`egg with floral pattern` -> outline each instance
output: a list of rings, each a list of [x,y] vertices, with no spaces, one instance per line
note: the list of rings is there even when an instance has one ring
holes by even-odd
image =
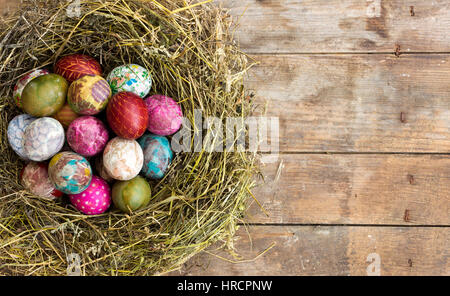
[[[109,135],[106,127],[102,121],[95,117],[91,116],[82,116],[73,121],[69,126],[67,130],[67,141],[69,145],[75,152],[87,157],[93,156],[103,151],[109,139]]]
[[[88,188],[81,193],[69,195],[71,203],[81,212],[87,215],[98,215],[103,213],[107,211],[111,204],[111,193],[110,188],[106,181],[99,177],[93,176],[90,184]]]
[[[88,161],[82,156],[73,152],[61,152],[54,156],[49,163],[49,177],[56,189],[68,194],[77,194],[82,192],[89,187],[92,177],[92,170]]]
[[[7,131],[7,135],[8,141],[11,147],[16,154],[21,158],[28,161],[28,157],[26,155],[24,147],[24,137],[26,128],[34,121],[37,119],[27,114],[21,114],[13,118],[8,125]]]
[[[173,153],[170,147],[170,143],[166,137],[151,134],[147,134],[140,138],[138,142],[143,150],[144,160],[143,167],[141,173],[147,177],[153,179],[161,179],[165,174],[173,158]]]
[[[132,92],[139,96],[143,98],[149,93],[152,85],[152,79],[151,75],[148,70],[141,66],[136,64],[127,64],[129,65],[124,65],[114,68],[109,74],[106,79],[110,85],[112,90],[113,95],[122,92]]]
[[[137,176],[141,170],[143,165],[143,152],[137,141],[116,137],[108,143],[103,153],[103,164],[109,176],[117,180],[129,180]]]
[[[178,131],[182,125],[183,115],[181,108],[175,100],[167,96],[161,95],[155,95],[148,97],[145,101],[148,110],[149,116],[148,130],[154,134],[165,136],[171,135]]]
[[[23,169],[20,174],[21,184],[29,191],[33,194],[50,200],[54,199],[63,195],[63,193],[55,188],[51,182],[48,175],[48,165],[45,163],[33,162],[29,162]]]
[[[15,102],[18,107],[22,108],[21,97],[23,90],[28,83],[35,78],[39,77],[40,76],[45,75],[50,73],[48,70],[44,69],[36,69],[38,70],[31,71],[27,73],[21,78],[18,81],[15,86],[13,90],[13,97]]]
[[[24,133],[24,150],[26,158],[35,161],[44,161],[49,159],[61,150],[65,141],[65,136],[63,127],[56,119],[48,117],[43,117],[35,120],[29,124]]]
[[[96,59],[86,55],[78,54],[72,54],[62,58],[55,64],[54,71],[58,74],[64,77],[67,81],[72,82],[86,75],[102,75],[102,68]]]
[[[151,189],[149,184],[142,176],[138,176],[128,181],[122,181],[116,182],[113,186],[112,193],[112,197],[114,205],[119,209],[124,212],[129,213],[141,209],[145,207],[149,204],[151,197]]]
[[[67,100],[72,109],[77,113],[83,115],[94,115],[100,113],[106,106],[111,96],[111,89],[107,81],[102,77],[98,75],[86,75],[71,83],[68,91]]]

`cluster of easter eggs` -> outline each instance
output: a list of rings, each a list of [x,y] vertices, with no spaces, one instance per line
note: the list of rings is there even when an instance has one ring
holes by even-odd
[[[81,54],[72,54],[62,58],[55,64],[53,73],[46,69],[39,69],[28,72],[16,82],[13,92],[14,103],[25,113],[15,117],[9,122],[7,133],[9,143],[14,152],[26,163],[20,175],[21,184],[33,194],[49,199],[55,199],[67,194],[73,206],[85,215],[97,215],[106,212],[112,203],[121,211],[129,213],[146,207],[151,199],[151,188],[147,179],[162,179],[167,172],[174,156],[167,136],[172,135],[180,129],[183,115],[179,104],[171,98],[163,95],[149,95],[152,85],[152,77],[148,70],[136,64],[123,65],[115,68],[104,79],[102,66],[95,58]]]

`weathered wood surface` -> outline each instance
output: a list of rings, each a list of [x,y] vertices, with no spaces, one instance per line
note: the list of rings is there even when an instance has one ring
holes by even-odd
[[[255,260],[242,263],[231,263],[209,254],[204,253],[192,259],[179,271],[172,273],[174,275],[326,275],[367,275],[367,269],[374,259],[367,260],[369,254],[378,254],[380,261],[380,275],[450,275],[449,254],[450,246],[449,242],[450,228],[377,227],[350,227],[322,226],[318,227],[304,226],[251,226],[249,230],[251,241],[243,228],[238,233],[238,238],[235,247],[244,260]],[[211,251],[212,253],[231,260],[236,260],[225,252]],[[270,251],[254,259],[270,247],[275,243]]]
[[[450,155],[386,155],[382,154],[368,155],[326,155],[304,154],[285,154],[279,156],[279,162],[262,166],[265,184],[254,189],[254,194],[269,215],[264,214],[256,203],[253,203],[247,216],[248,221],[253,223],[304,224],[423,225],[450,225]]]
[[[349,152],[450,152],[450,55],[407,55],[399,57],[384,55],[266,55],[255,57],[259,63],[252,71],[246,82],[248,87],[255,90],[256,96],[255,100],[263,106],[267,102],[267,116],[279,116],[280,128],[280,150],[287,152],[322,152],[326,151]]]
[[[327,1],[317,0],[224,0],[224,6],[231,8],[231,14],[236,17],[240,17],[240,27],[236,34],[237,39],[245,50],[250,53],[313,53],[356,52],[394,52],[398,44],[402,52],[450,52],[450,35],[448,31],[450,24],[450,2],[446,0],[425,1],[421,0],[331,0]]]

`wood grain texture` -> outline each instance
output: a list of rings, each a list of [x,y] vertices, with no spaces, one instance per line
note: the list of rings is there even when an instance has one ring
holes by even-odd
[[[266,55],[255,57],[260,64],[253,68],[246,82],[249,89],[255,90],[256,102],[267,108],[267,115],[280,117],[280,151],[289,152],[415,152],[450,153],[450,55],[409,55],[399,57],[384,55]]]
[[[236,38],[240,43],[244,50],[250,53],[281,53],[356,52],[394,52],[398,44],[403,52],[450,52],[450,35],[448,31],[450,24],[450,2],[446,0],[425,1],[421,0],[331,0],[327,1],[317,0],[224,0],[224,5],[231,9],[231,13],[234,17],[239,18],[239,28],[236,34]],[[414,16],[411,15],[411,6],[413,6]]]
[[[239,232],[236,247],[242,259],[253,261],[241,263],[231,263],[211,255],[204,253],[193,258],[179,271],[173,272],[172,275],[323,275],[367,275],[367,269],[373,260],[367,261],[368,255],[372,253],[378,254],[380,259],[380,275],[450,275],[449,254],[449,246],[450,228],[371,227],[340,227],[332,226],[310,227],[288,226],[251,226],[248,235],[242,228]],[[212,253],[236,262],[236,260],[225,252],[212,251]],[[276,245],[266,253],[254,260],[253,259],[274,244]]]
[[[252,204],[247,215],[248,221],[253,223],[306,224],[361,224],[384,225],[450,225],[450,155],[386,155],[382,154],[368,155],[325,155],[303,154],[285,154],[279,156],[279,162],[263,165],[262,170],[264,184],[254,189],[254,194],[270,216],[265,215],[256,203]]]

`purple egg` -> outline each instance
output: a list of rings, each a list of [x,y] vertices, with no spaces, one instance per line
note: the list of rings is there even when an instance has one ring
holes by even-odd
[[[157,135],[166,136],[173,134],[181,128],[183,116],[181,108],[176,101],[169,97],[162,95],[154,95],[149,97],[145,101],[149,115],[149,119],[148,130],[152,133]]]
[[[66,134],[68,143],[73,150],[79,154],[88,157],[96,155],[103,151],[109,139],[109,135],[106,127],[103,122],[96,118],[92,116],[83,116],[74,120],[69,126]]]

